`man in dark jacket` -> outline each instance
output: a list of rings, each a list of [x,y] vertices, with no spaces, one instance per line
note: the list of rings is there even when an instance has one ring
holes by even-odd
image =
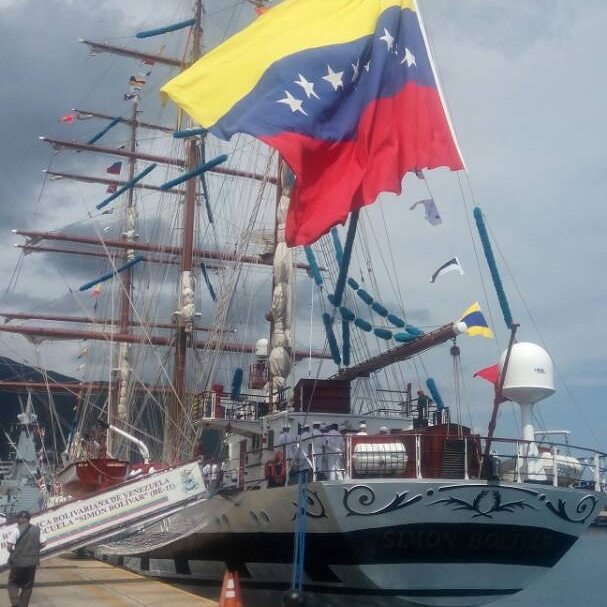
[[[45,537],[38,526],[30,524],[30,513],[26,511],[18,513],[17,528],[12,531],[7,542],[10,555],[9,560],[10,570],[8,584],[8,589],[11,607],[28,607],[33,588],[36,570],[39,563],[40,550],[45,546]]]

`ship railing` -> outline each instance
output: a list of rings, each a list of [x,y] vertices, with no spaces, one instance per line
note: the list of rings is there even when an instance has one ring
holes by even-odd
[[[257,487],[266,480],[270,487],[296,483],[301,475],[309,482],[323,480],[359,480],[375,478],[414,478],[421,479],[436,478],[456,480],[492,480],[506,482],[578,487],[599,491],[607,491],[607,454],[596,450],[563,443],[535,442],[509,438],[491,438],[492,449],[488,465],[482,466],[485,438],[477,435],[439,437],[428,434],[406,432],[390,434],[331,436],[332,442],[319,448],[317,436],[285,444],[262,447],[250,452],[240,463],[234,462],[233,470],[225,469],[227,478],[240,479],[241,488]]]
[[[490,473],[492,478],[507,482],[546,484],[556,486],[583,487],[601,492],[607,490],[607,454],[598,450],[560,442],[538,441],[527,441],[522,439],[492,438],[492,445]]]
[[[555,486],[585,486],[600,491],[605,490],[607,483],[606,453],[596,450],[564,443],[526,441],[521,439],[501,438],[491,438],[492,449],[488,465],[483,466],[482,460],[485,437],[474,435],[438,437],[431,434],[406,432],[398,434],[360,436],[347,434],[344,445],[345,477],[352,479],[377,478],[443,478],[465,480],[482,478],[507,482],[547,484]]]
[[[270,407],[266,397],[255,394],[242,394],[235,400],[229,395],[212,391],[207,391],[196,395],[192,405],[192,418],[194,422],[204,419],[227,419],[249,421],[255,421],[268,414]],[[275,405],[277,409],[283,409],[281,403],[286,402],[285,395],[281,393],[275,396]]]
[[[365,415],[376,416],[384,416],[392,418],[397,417],[403,417],[407,419],[412,419],[415,423],[419,420],[425,421],[424,426],[446,424],[450,423],[450,415],[449,408],[445,407],[441,409],[435,407],[431,407],[425,410],[420,417],[417,411],[414,411],[410,404],[404,403],[397,403],[392,406],[376,406],[365,411]]]

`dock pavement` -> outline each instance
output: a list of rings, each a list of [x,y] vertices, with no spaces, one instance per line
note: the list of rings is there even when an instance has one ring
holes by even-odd
[[[37,571],[30,607],[197,607],[217,607],[217,602],[192,594],[174,586],[124,570],[96,560],[71,558],[66,556],[43,561]],[[0,574],[0,607],[9,605],[7,588],[8,572]]]

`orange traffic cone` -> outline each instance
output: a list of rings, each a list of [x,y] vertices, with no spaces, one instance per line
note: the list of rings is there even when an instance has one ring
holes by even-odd
[[[219,603],[219,607],[242,607],[241,595],[238,572],[233,572],[226,570],[223,581],[220,599]]]

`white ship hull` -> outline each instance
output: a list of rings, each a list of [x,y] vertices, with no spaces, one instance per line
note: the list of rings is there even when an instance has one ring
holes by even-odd
[[[312,605],[356,605],[353,597],[367,605],[398,605],[415,604],[445,606],[481,605],[522,590],[552,567],[580,536],[601,508],[600,496],[592,492],[536,485],[430,480],[397,481],[386,479],[361,482],[313,482],[306,488],[306,548],[304,588]],[[221,579],[226,568],[239,571],[244,588],[284,591],[290,584],[297,486],[289,486],[213,497],[127,539],[97,548],[97,555],[148,575],[173,578],[185,577],[211,582]]]

